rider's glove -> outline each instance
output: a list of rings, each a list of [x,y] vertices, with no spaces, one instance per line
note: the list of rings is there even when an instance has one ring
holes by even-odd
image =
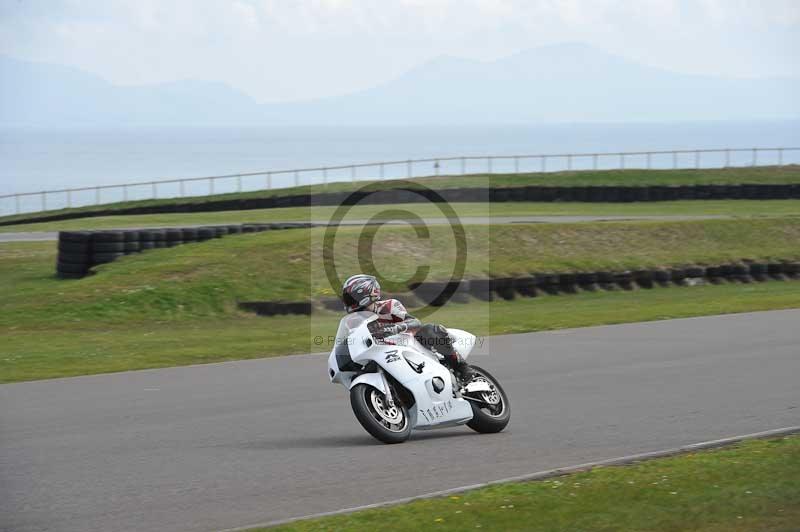
[[[405,323],[399,323],[384,327],[376,333],[376,337],[383,338],[395,335],[404,332],[408,330],[408,325]]]

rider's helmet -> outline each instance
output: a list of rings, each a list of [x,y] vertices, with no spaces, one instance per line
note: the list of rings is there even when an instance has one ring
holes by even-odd
[[[349,277],[344,283],[342,289],[342,299],[347,313],[364,309],[372,303],[379,300],[381,295],[381,290],[379,282],[374,276],[363,274],[359,274]]]

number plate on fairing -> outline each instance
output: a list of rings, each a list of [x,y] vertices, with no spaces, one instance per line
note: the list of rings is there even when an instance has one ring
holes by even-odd
[[[446,400],[448,401],[437,402],[433,402],[431,407],[426,409],[420,409],[419,411],[421,416],[429,423],[433,423],[446,417],[454,407],[452,400]]]

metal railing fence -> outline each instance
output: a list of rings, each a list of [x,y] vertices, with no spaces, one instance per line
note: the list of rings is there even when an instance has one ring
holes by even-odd
[[[459,176],[490,173],[521,173],[581,170],[715,168],[773,165],[800,164],[800,147],[785,147],[771,148],[758,147],[754,148],[739,148],[664,150],[620,152],[439,157],[255,172],[188,178],[157,180],[0,195],[0,214],[18,214],[123,201],[173,198],[285,188],[310,184],[326,185],[333,182],[437,176]],[[112,197],[109,191],[117,192]]]

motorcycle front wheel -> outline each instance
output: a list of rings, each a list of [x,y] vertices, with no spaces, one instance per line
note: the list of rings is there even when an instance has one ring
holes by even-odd
[[[482,380],[488,383],[491,390],[490,392],[478,392],[474,395],[479,401],[469,401],[473,411],[473,418],[466,425],[478,433],[496,433],[502,431],[510,421],[510,404],[506,394],[497,380],[487,371],[477,366],[470,366],[475,374],[473,380]]]
[[[395,401],[393,406],[388,405],[384,394],[372,386],[365,384],[358,384],[350,390],[351,404],[355,417],[368,433],[380,441],[388,444],[401,443],[407,440],[411,433],[411,427],[409,422],[407,408]]]

